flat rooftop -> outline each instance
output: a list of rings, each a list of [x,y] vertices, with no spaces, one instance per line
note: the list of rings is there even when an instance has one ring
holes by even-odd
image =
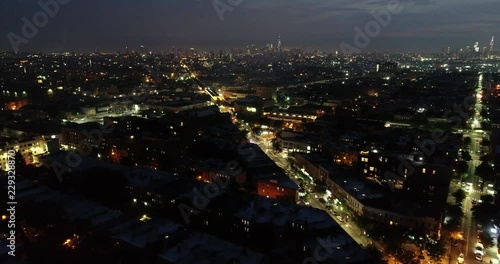
[[[168,261],[171,263],[184,264],[200,264],[223,263],[230,263],[249,264],[264,263],[266,257],[262,254],[249,249],[221,239],[206,234],[198,233],[192,233],[185,239],[181,241],[176,245],[160,254],[159,257]]]

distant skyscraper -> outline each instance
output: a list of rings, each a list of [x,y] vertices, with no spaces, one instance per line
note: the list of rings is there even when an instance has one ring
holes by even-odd
[[[281,51],[281,37],[282,36],[278,35],[278,44],[277,45],[278,51]]]
[[[492,38],[490,42],[490,51],[491,53],[494,49],[494,36],[492,36]]]
[[[480,50],[479,43],[477,42],[475,42],[474,46],[474,50],[477,54]]]

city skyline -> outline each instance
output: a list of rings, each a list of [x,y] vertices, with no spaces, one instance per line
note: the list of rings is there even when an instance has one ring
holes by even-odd
[[[223,50],[250,45],[277,44],[279,34],[284,47],[294,47],[310,50],[320,49],[326,52],[340,51],[342,42],[353,45],[359,27],[363,33],[370,22],[377,22],[380,30],[370,35],[369,43],[362,46],[362,51],[400,51],[435,52],[449,46],[456,48],[471,46],[478,41],[481,48],[488,47],[491,37],[499,34],[498,21],[494,12],[500,4],[489,0],[476,1],[472,3],[457,3],[453,1],[338,1],[331,3],[320,1],[275,1],[268,3],[261,1],[204,1],[200,0],[164,2],[150,0],[137,3],[129,1],[102,3],[95,1],[61,1],[56,11],[38,28],[38,32],[18,45],[19,51],[61,52],[66,51],[86,52],[98,50],[107,52],[123,50],[127,47],[139,47],[143,45],[151,51],[165,51],[173,46],[206,50]],[[31,2],[16,1],[10,2],[1,2],[3,12],[0,20],[7,25],[1,34],[5,36],[0,43],[0,50],[13,51],[12,34],[23,37],[22,30],[28,20],[32,23],[34,15],[45,10],[41,5],[51,1]],[[387,13],[391,7],[399,12],[391,12],[389,19],[377,20],[376,14]]]
[[[75,0],[0,0],[0,20],[4,25],[0,45],[0,187],[4,190],[0,229],[1,263],[110,263],[219,264],[223,263],[272,264],[336,263],[343,264],[500,263],[500,50],[498,43],[500,21],[495,11],[500,9],[498,0],[457,1],[453,0],[128,0],[117,1]]]

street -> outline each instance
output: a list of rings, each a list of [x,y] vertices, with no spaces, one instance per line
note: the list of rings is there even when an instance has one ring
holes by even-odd
[[[481,163],[480,158],[483,153],[481,143],[484,136],[483,131],[479,129],[480,118],[478,114],[482,108],[481,98],[483,77],[481,73],[478,79],[476,90],[476,99],[472,116],[470,121],[472,130],[464,132],[464,137],[471,137],[471,143],[469,152],[472,158],[469,162],[469,180],[467,184],[466,191],[468,189],[467,195],[463,203],[463,218],[461,226],[461,230],[465,237],[464,243],[451,248],[450,259],[450,263],[456,263],[459,254],[464,252],[466,263],[479,263],[476,259],[474,250],[477,242],[478,228],[476,223],[472,215],[472,200],[480,200],[480,196],[484,193],[484,188],[481,188],[480,179],[476,173],[476,167]],[[485,250],[485,255],[482,262],[489,263],[499,263],[496,250],[496,246]],[[451,193],[458,189],[463,187],[459,181],[457,182],[452,181],[450,191]]]
[[[460,188],[465,188],[466,192],[466,197],[463,203],[463,217],[460,229],[464,237],[464,241],[455,246],[451,246],[451,241],[447,240],[446,243],[449,248],[448,253],[443,256],[441,263],[446,263],[453,264],[458,263],[458,257],[462,252],[465,256],[465,263],[479,263],[475,258],[475,247],[477,242],[478,228],[473,217],[472,212],[473,200],[479,200],[484,191],[480,183],[480,179],[476,174],[476,167],[481,163],[480,157],[487,153],[481,144],[482,140],[489,137],[488,133],[480,129],[481,117],[477,114],[482,110],[481,95],[483,87],[482,82],[482,75],[480,75],[475,92],[476,93],[473,113],[470,118],[469,122],[471,129],[465,129],[463,137],[471,137],[470,149],[468,150],[472,158],[469,162],[468,176],[468,182],[464,184],[460,181],[453,180],[450,184],[450,198],[452,193]],[[286,153],[278,153],[274,151],[272,144],[269,140],[261,138],[260,136],[252,135],[249,139],[256,144],[298,185],[303,186],[306,192],[310,192],[309,199],[305,202],[313,207],[327,211],[334,220],[361,246],[373,245],[383,252],[383,246],[366,236],[366,231],[353,221],[352,215],[346,207],[334,202],[330,203],[328,198],[323,194],[315,193],[315,185],[312,178],[293,168],[290,163]],[[499,263],[495,245],[494,247],[485,249],[483,263]],[[243,124],[243,128],[250,131],[248,124]],[[425,260],[420,260],[426,263],[430,260],[425,255]],[[394,261],[393,257],[388,257],[389,263]],[[326,200],[320,201],[321,197]],[[327,209],[327,205],[332,206]]]
[[[327,207],[327,204],[320,202],[319,198],[325,198],[323,194],[315,193],[314,191],[314,182],[306,176],[297,171],[292,168],[285,154],[281,153],[276,153],[273,151],[271,142],[267,140],[264,140],[256,136],[251,136],[252,142],[253,142],[266,152],[269,157],[280,167],[284,170],[287,175],[298,185],[302,185],[299,179],[303,179],[305,189],[309,189],[313,190],[310,194],[308,201],[312,207],[326,211],[344,230],[348,234],[360,245],[363,246],[373,245],[383,252],[382,245],[366,236],[366,231],[362,228],[349,216],[352,215],[348,208],[337,203],[328,203],[331,207],[330,211]],[[338,216],[343,216],[341,221]]]

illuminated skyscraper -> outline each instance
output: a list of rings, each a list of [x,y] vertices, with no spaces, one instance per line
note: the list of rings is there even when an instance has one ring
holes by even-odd
[[[493,52],[494,48],[494,36],[492,36],[492,38],[490,42],[490,52]]]
[[[475,42],[474,47],[474,52],[478,53],[480,49],[479,44],[478,42]]]
[[[282,36],[278,35],[278,42],[277,47],[279,52],[281,52],[281,37]]]

